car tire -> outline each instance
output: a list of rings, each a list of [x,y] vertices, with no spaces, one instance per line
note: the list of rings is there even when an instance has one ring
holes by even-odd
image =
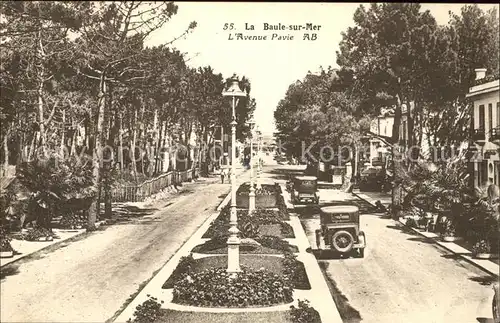
[[[332,235],[331,240],[331,246],[337,251],[341,253],[347,253],[351,251],[353,247],[354,243],[354,239],[351,233],[347,231],[343,230],[339,230],[341,231],[337,231]]]

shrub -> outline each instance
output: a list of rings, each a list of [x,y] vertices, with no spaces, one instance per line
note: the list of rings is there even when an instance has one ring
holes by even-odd
[[[251,221],[247,221],[241,225],[241,228],[240,233],[242,237],[247,238],[254,238],[258,236],[259,232],[259,227]]]
[[[258,271],[253,271],[242,266],[242,271],[235,278],[231,278],[230,274],[223,268],[216,268],[208,269],[199,273],[186,276],[174,285],[173,298],[174,303],[197,306],[208,307],[238,307],[261,306],[269,306],[291,302],[293,299],[293,290],[288,279],[262,269]]]
[[[41,227],[37,227],[30,230],[24,235],[24,239],[28,241],[35,241],[43,237],[53,237],[54,235],[49,229]]]
[[[0,251],[12,251],[12,248],[10,244],[11,238],[8,236],[7,231],[3,226],[0,226]]]
[[[295,288],[308,289],[310,288],[309,280],[305,271],[302,263],[298,261],[296,257],[293,253],[289,252],[284,252],[284,257],[282,261],[283,266],[284,270],[284,275],[289,278],[289,280],[293,282]]]
[[[292,306],[289,308],[291,309],[290,314],[293,323],[320,323],[321,321],[319,313],[315,309],[309,305],[309,301],[305,300],[298,300],[298,307]]]
[[[490,253],[491,251],[491,247],[490,243],[486,240],[484,239],[482,239],[476,243],[473,247],[472,250],[474,254],[483,253]]]
[[[258,195],[274,195],[277,193],[276,190],[275,185],[262,184],[260,189],[255,189],[255,194]],[[238,189],[237,194],[240,195],[248,195],[250,191],[250,184],[246,183],[241,185]]]
[[[291,225],[285,222],[284,222],[282,223],[281,224],[281,233],[284,237],[291,238],[295,237],[293,229]]]
[[[191,273],[192,268],[194,264],[195,260],[192,255],[192,254],[189,255],[181,258],[178,265],[177,266],[174,270],[169,278],[164,284],[162,288],[166,289],[168,288],[172,288],[175,281],[177,281]]]
[[[134,320],[129,319],[127,322],[130,323],[152,323],[158,320],[162,316],[161,309],[161,304],[164,302],[158,303],[157,298],[147,295],[149,299],[137,306],[133,316],[135,316]]]
[[[416,221],[414,220],[416,219],[411,218],[407,218],[406,222],[405,223],[405,228],[408,229],[413,228],[417,228],[418,226]]]
[[[230,206],[226,206],[226,207],[222,209],[218,217],[213,221],[208,229],[203,236],[203,238],[215,237],[220,236],[226,236],[230,227],[229,223],[230,215]],[[238,222],[238,229],[242,230],[241,229],[242,220],[240,220],[246,216],[248,212],[245,210],[237,210]]]
[[[87,223],[87,217],[83,214],[79,214],[69,213],[71,214],[64,215],[61,219],[61,220],[59,224],[62,228],[71,229],[76,229],[78,226],[85,227]]]
[[[277,250],[284,252],[290,252],[292,251],[292,247],[288,241],[286,241],[274,236],[262,236],[255,239],[258,242],[263,246],[269,248]]]

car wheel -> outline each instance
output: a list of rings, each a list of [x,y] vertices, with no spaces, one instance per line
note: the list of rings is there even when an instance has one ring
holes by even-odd
[[[494,319],[494,323],[500,323],[500,317],[498,305],[497,296],[495,293],[492,303],[492,310]]]
[[[352,234],[347,231],[342,230],[336,232],[332,235],[331,242],[332,247],[337,251],[341,253],[347,253],[351,251],[353,247],[354,241]]]

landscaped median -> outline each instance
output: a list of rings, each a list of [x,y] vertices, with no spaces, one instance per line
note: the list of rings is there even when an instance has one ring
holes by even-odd
[[[250,213],[246,208],[238,208],[238,227],[241,239],[240,252],[240,264],[242,271],[234,277],[227,273],[227,243],[229,224],[229,199],[225,199],[225,205],[220,206],[220,212],[210,217],[169,262],[159,272],[115,321],[150,322],[246,322],[321,323],[320,314],[310,306],[305,296],[313,295],[306,266],[300,260],[299,248],[295,244],[295,232],[290,223],[290,217],[284,202],[279,185],[263,186],[263,190],[257,192],[272,196],[275,200],[266,199],[266,208],[259,208]],[[239,192],[248,190],[247,185],[243,185]]]

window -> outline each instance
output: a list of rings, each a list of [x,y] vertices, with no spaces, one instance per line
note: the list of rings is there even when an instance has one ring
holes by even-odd
[[[484,105],[480,105],[479,108],[479,125],[478,129],[485,129],[485,109]]]
[[[490,133],[493,128],[493,108],[491,103],[489,104],[488,105],[488,111],[489,123],[489,127],[488,129]]]
[[[500,102],[497,102],[496,105],[496,127],[500,127]]]

